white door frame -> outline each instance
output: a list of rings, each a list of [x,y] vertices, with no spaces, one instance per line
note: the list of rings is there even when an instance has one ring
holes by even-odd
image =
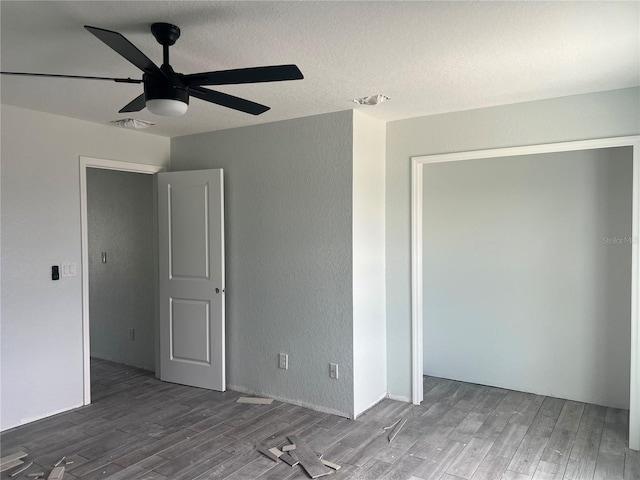
[[[412,157],[411,170],[411,217],[412,320],[412,403],[418,405],[422,401],[423,395],[423,257],[422,253],[423,237],[423,168],[424,164],[467,160],[583,150],[614,147],[631,146],[633,151],[632,238],[632,270],[631,287],[632,291],[631,322],[630,408],[629,425],[629,448],[640,451],[640,336],[639,313],[640,281],[640,135],[579,141],[484,150]]]
[[[81,248],[82,252],[81,263],[82,303],[82,332],[83,354],[83,405],[91,404],[90,353],[89,290],[88,232],[87,209],[87,168],[95,168],[153,175],[166,170],[164,167],[159,166],[111,160],[81,156],[79,160],[80,164],[80,189],[81,221]]]

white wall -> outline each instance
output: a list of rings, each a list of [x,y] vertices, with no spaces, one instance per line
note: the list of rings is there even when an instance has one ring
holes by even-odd
[[[411,309],[410,216],[410,158],[414,156],[515,146],[640,134],[640,88],[627,89],[561,98],[395,121],[387,123],[386,162],[386,251],[388,386],[391,395],[409,399],[411,395]]]
[[[155,345],[154,290],[157,255],[153,247],[156,235],[153,202],[154,192],[152,175],[95,168],[87,168],[87,211],[89,267],[89,305],[91,348],[91,356],[155,371]],[[102,263],[102,252],[107,253],[107,263]],[[129,329],[134,329],[134,339],[130,338]]]
[[[387,395],[386,372],[385,262],[384,202],[385,198],[385,142],[386,130],[385,123],[367,116],[354,110],[353,133],[353,339],[354,371],[354,415],[360,414]]]
[[[424,374],[621,408],[629,408],[631,267],[632,151],[629,147],[430,164],[424,165],[424,234],[423,238],[424,278]]]
[[[353,416],[353,379],[352,192],[353,164],[352,111],[337,113],[175,138],[171,140],[172,171],[223,167],[225,176],[225,210],[227,349],[227,382],[229,388],[269,396],[347,416]],[[278,352],[289,354],[289,370],[278,369]],[[329,379],[329,363],[339,363],[339,380]]]
[[[1,253],[2,261],[1,364],[2,404],[0,426],[2,430],[81,405],[83,401],[82,312],[80,275],[51,281],[51,265],[67,262],[75,262],[80,273],[80,234],[79,155],[167,166],[169,158],[169,139],[3,105],[1,111],[1,204],[2,224]]]

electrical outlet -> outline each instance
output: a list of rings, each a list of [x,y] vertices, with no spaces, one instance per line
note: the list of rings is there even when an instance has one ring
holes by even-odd
[[[280,353],[279,356],[279,368],[287,370],[288,368],[288,354]]]
[[[135,339],[135,330],[134,328],[130,328],[129,331],[129,339],[132,341],[136,340]]]
[[[338,364],[332,363],[330,363],[330,378],[337,379],[338,379]]]

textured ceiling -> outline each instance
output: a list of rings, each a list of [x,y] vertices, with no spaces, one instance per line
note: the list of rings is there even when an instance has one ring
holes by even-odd
[[[157,117],[144,110],[134,117],[158,123],[144,132],[166,136],[177,136],[356,108],[382,121],[628,87],[640,85],[640,3],[636,1],[616,2],[466,2],[256,1],[125,1],[46,1],[42,2],[4,1],[0,3],[1,70],[80,75],[140,78],[142,73],[82,28],[91,25],[120,32],[159,65],[163,51],[149,32],[149,24],[160,21],[177,24],[183,34],[171,51],[171,65],[180,73],[295,63],[306,77],[301,81],[214,87],[218,90],[271,106],[271,110],[257,117],[192,99],[187,114],[178,118]],[[143,91],[141,86],[98,81],[1,76],[1,103],[102,123],[124,117],[116,112]],[[351,99],[381,93],[392,99],[378,106],[356,106]]]

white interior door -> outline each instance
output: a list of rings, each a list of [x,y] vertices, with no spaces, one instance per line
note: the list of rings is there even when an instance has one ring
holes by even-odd
[[[225,391],[225,317],[223,179],[223,170],[206,170],[162,173],[158,174],[159,277],[160,355],[160,378],[166,381],[221,391]]]

